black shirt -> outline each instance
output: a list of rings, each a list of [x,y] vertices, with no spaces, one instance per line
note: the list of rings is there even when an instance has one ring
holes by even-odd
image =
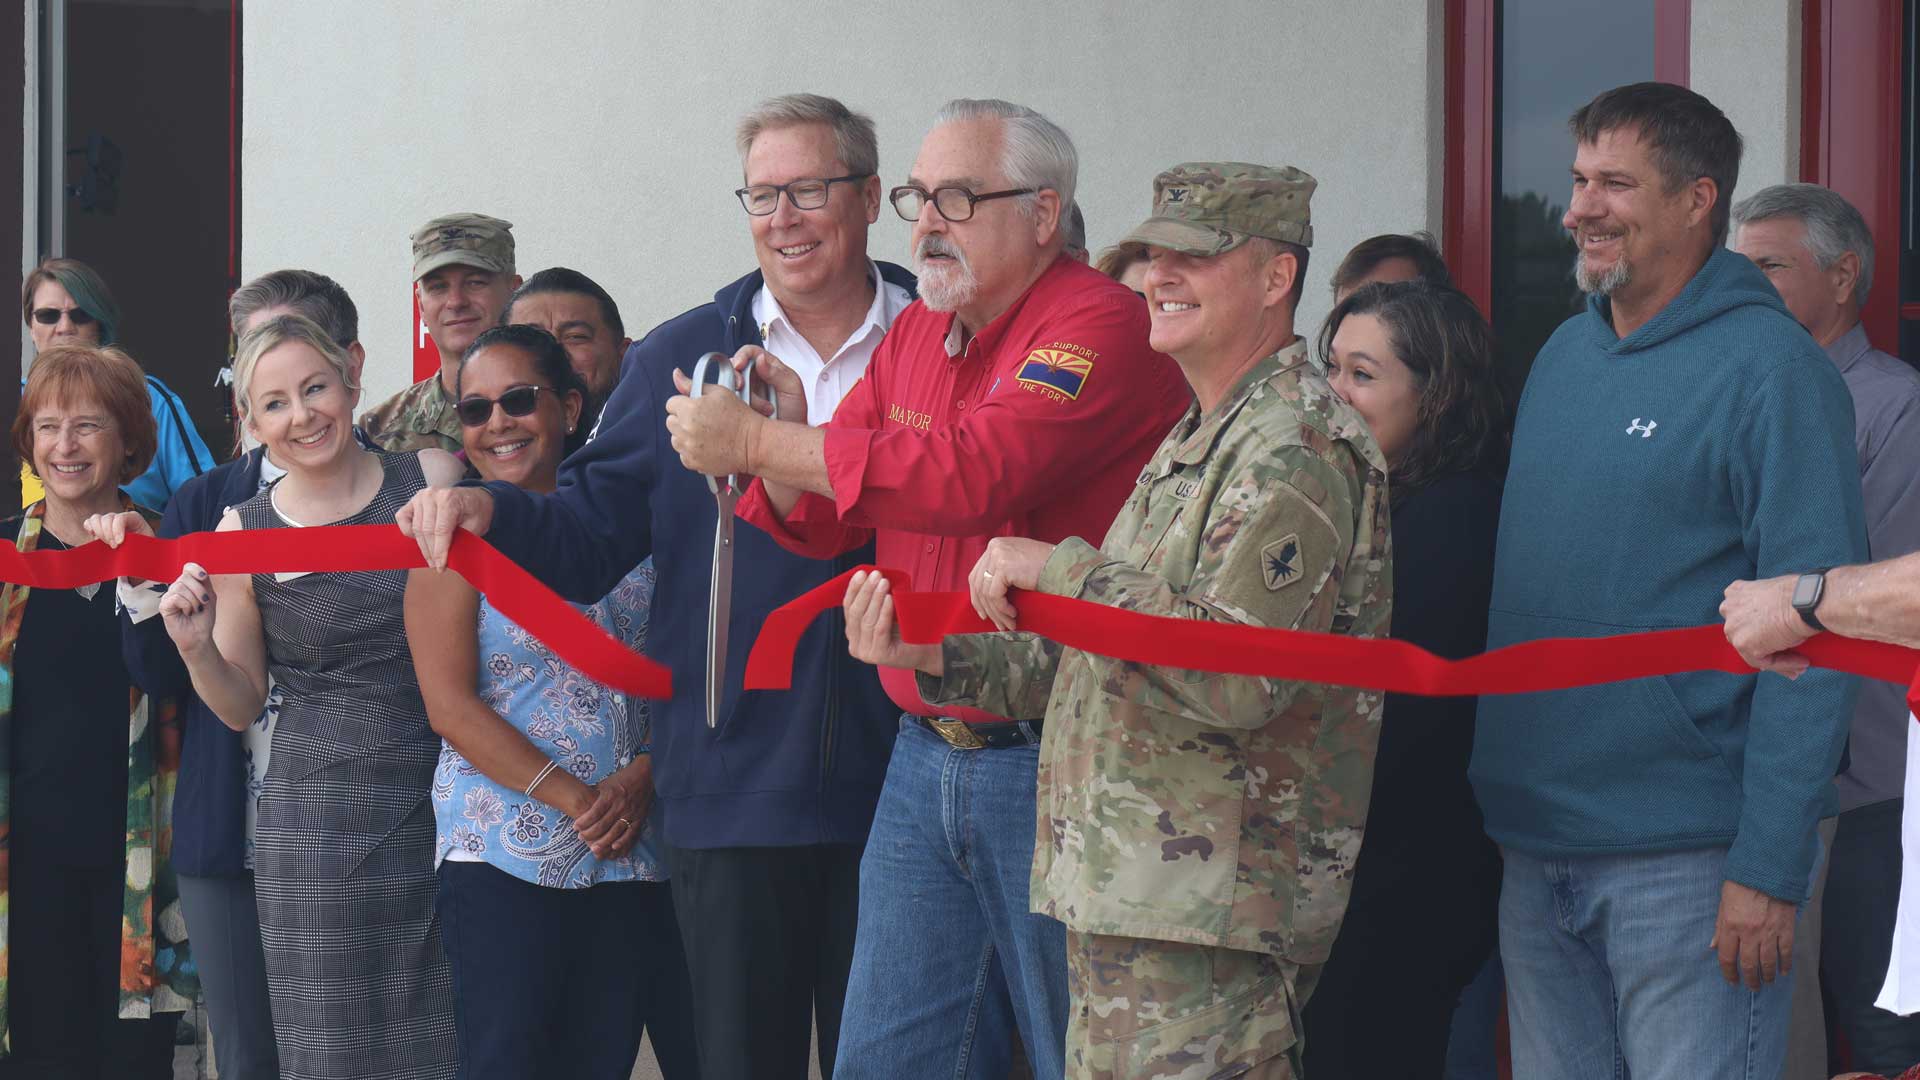
[[[1489,841],[1466,773],[1473,747],[1476,698],[1387,694],[1366,830],[1350,904],[1356,908],[1387,901],[1409,888],[1443,886],[1477,893],[1475,904],[1498,885],[1497,848]],[[1394,578],[1391,635],[1451,660],[1477,655],[1485,648],[1503,480],[1490,472],[1466,472],[1440,477],[1391,507]]]
[[[90,599],[73,589],[34,589],[29,595],[14,655],[11,736],[12,768],[11,838],[14,852],[67,866],[112,867],[124,858],[128,775],[130,678],[123,657],[114,581],[99,583]],[[43,528],[38,550],[65,550],[65,545]],[[19,515],[0,523],[6,537],[18,536]]]

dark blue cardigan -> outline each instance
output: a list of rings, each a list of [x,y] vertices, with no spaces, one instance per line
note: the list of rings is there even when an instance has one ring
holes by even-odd
[[[135,681],[157,694],[178,696],[183,730],[182,760],[175,793],[172,862],[177,873],[198,877],[235,877],[245,875],[246,810],[245,757],[241,735],[226,726],[193,692],[190,678],[158,615],[136,626],[123,614],[123,653]],[[227,508],[245,501],[258,491],[262,450],[257,449],[190,479],[175,491],[166,508],[158,534],[165,539],[215,529]]]

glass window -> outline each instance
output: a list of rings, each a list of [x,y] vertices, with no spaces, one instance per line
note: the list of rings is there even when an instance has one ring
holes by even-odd
[[[1499,5],[1499,59],[1496,91],[1495,194],[1492,263],[1492,323],[1498,338],[1501,370],[1517,392],[1537,352],[1552,333],[1583,301],[1571,278],[1575,248],[1561,222],[1571,190],[1569,173],[1575,146],[1566,121],[1576,109],[1607,88],[1655,78],[1656,0],[1619,0],[1602,6],[1577,0],[1509,0]]]

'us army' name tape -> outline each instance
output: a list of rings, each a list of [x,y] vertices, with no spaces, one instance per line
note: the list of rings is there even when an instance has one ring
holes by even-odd
[[[1144,664],[1434,696],[1451,696],[1550,691],[1653,676],[1703,671],[1752,674],[1717,625],[1599,637],[1532,640],[1460,660],[1446,660],[1407,642],[1147,615],[1081,600],[1034,592],[1018,592],[1014,598],[1021,628],[1083,651]],[[852,570],[770,613],[750,655],[745,674],[745,689],[784,689],[790,686],[793,657],[800,636],[821,612],[841,604]],[[991,632],[996,628],[976,615],[965,593],[914,593],[906,573],[882,570],[892,584],[901,637],[911,644],[933,644],[949,635]],[[1814,665],[1909,686],[1920,698],[1920,650],[1820,633],[1799,648]]]

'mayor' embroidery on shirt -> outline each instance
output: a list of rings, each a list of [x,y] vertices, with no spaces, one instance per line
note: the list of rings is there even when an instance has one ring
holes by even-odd
[[[927,431],[932,418],[930,413],[908,409],[896,403],[888,405],[887,417],[890,422],[898,423],[917,431]]]

